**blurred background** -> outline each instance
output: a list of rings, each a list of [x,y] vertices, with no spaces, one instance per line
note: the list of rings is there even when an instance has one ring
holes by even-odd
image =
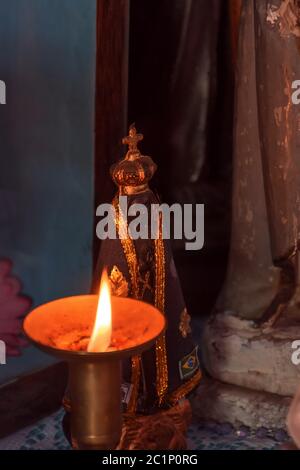
[[[232,143],[233,79],[238,3],[219,0],[130,0],[80,0],[11,0],[0,4],[1,27],[0,32],[1,55],[0,79],[5,81],[7,89],[7,104],[0,107],[1,170],[0,179],[0,257],[13,263],[9,276],[16,276],[22,283],[21,291],[36,305],[61,296],[89,292],[94,264],[99,248],[99,241],[94,237],[95,209],[102,201],[109,201],[115,190],[108,174],[108,166],[124,155],[121,139],[127,132],[127,123],[135,122],[138,130],[145,135],[140,149],[159,165],[152,187],[165,202],[205,203],[205,247],[199,252],[184,251],[184,241],[174,244],[173,249],[188,308],[194,317],[207,315],[213,307],[225,275],[230,231],[231,165]],[[46,365],[51,359],[28,346],[17,358],[8,358],[8,365],[0,368],[0,382],[5,382],[16,376]],[[5,296],[0,301],[0,319],[5,311]],[[3,275],[0,285],[8,281]]]

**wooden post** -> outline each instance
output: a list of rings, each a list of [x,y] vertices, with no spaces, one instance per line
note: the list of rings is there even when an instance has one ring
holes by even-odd
[[[95,138],[95,210],[98,205],[104,202],[110,202],[115,189],[110,177],[109,171],[110,165],[123,156],[122,137],[127,134],[127,105],[128,71],[129,27],[129,0],[98,0],[97,17],[97,46],[96,69]],[[96,261],[99,250],[100,242],[97,238],[94,229],[94,262]]]

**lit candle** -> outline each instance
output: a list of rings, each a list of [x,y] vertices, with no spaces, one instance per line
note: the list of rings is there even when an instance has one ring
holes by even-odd
[[[103,352],[107,350],[111,342],[112,326],[111,303],[110,285],[108,277],[106,270],[104,270],[101,279],[99,297],[95,320],[91,337],[88,345],[87,352]]]
[[[164,316],[154,306],[134,299],[110,296],[109,281],[106,273],[101,280],[99,297],[95,295],[75,296],[56,300],[40,306],[28,314],[24,322],[24,330],[28,337],[41,349],[60,358],[69,363],[69,384],[71,400],[71,425],[72,445],[79,449],[114,449],[120,440],[122,424],[121,401],[121,364],[124,359],[140,354],[150,348],[164,331],[166,324]]]

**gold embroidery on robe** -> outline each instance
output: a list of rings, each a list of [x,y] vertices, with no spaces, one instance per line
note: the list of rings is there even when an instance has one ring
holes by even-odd
[[[145,274],[144,278],[142,278],[140,274],[139,278],[139,282],[141,285],[141,300],[144,297],[146,290],[149,290],[151,294],[153,292],[153,288],[150,282],[150,273],[148,270]]]
[[[188,334],[190,334],[192,330],[191,329],[190,323],[191,319],[190,315],[188,313],[186,308],[185,307],[180,316],[179,330],[183,338],[186,338]]]
[[[116,265],[112,268],[109,278],[111,287],[112,296],[113,295],[120,297],[127,297],[128,295],[128,283],[125,277],[121,271],[120,271]]]

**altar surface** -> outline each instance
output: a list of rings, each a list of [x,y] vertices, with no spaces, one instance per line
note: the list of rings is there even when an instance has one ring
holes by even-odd
[[[227,423],[207,422],[194,423],[190,428],[188,434],[188,441],[189,449],[194,450],[267,450],[280,449],[281,445],[287,440],[287,436],[285,432],[280,430],[273,431],[262,428],[252,432],[249,428],[244,427],[235,429]],[[63,433],[61,423],[63,415],[62,409],[54,414],[41,420],[35,424],[27,427],[7,437],[0,440],[0,450],[70,450],[70,446]]]

